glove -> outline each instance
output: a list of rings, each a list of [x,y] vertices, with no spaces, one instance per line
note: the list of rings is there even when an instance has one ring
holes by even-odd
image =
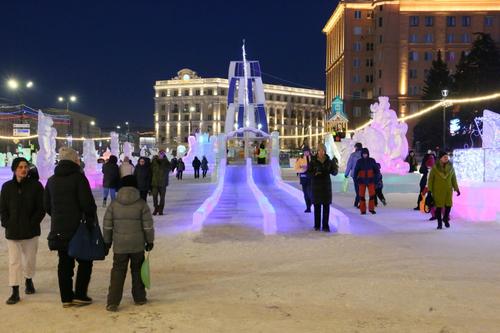
[[[154,243],[146,243],[145,248],[146,251],[148,252],[152,250],[154,246]]]
[[[345,175],[345,178],[349,178],[349,176],[347,175]]]
[[[456,193],[457,193],[457,197],[461,195],[461,194],[460,190],[457,190]]]
[[[109,253],[110,249],[112,245],[111,243],[105,243],[105,255],[106,257]]]

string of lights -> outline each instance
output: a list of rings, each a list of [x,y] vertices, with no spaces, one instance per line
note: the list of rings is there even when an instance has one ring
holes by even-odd
[[[458,99],[452,99],[442,100],[415,113],[405,116],[399,118],[397,119],[401,121],[405,121],[422,116],[436,109],[440,109],[444,105],[448,106],[451,104],[465,104],[484,101],[489,100],[500,98],[500,92],[492,94],[483,96],[473,97]],[[325,131],[320,133],[303,135],[289,136],[280,136],[280,139],[296,139],[321,136],[326,135]],[[371,119],[364,124],[354,129],[347,131],[347,133],[353,133],[362,129],[370,125],[372,121]]]

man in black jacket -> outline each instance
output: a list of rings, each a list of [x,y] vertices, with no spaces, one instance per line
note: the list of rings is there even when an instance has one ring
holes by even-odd
[[[25,294],[32,294],[36,292],[32,280],[35,273],[36,259],[38,244],[38,239],[40,235],[40,224],[45,215],[43,207],[43,186],[37,181],[28,177],[29,166],[28,161],[24,158],[20,157],[13,160],[12,167],[14,174],[13,179],[3,184],[0,196],[0,204],[1,224],[5,229],[5,235],[7,239],[9,256],[9,284],[12,288],[12,294],[6,302],[8,304],[15,304],[20,301],[19,290],[19,286],[22,282],[23,272],[25,279]]]
[[[76,151],[68,147],[62,147],[59,152],[59,162],[55,169],[54,175],[48,179],[44,196],[44,203],[46,211],[51,217],[51,228],[48,236],[49,248],[58,251],[59,260],[58,269],[58,276],[61,299],[64,308],[76,305],[84,305],[91,304],[92,299],[87,296],[88,285],[90,281],[92,270],[92,262],[76,259],[79,265],[76,280],[75,289],[73,293],[73,279],[75,259],[68,256],[68,246],[83,217],[89,225],[96,223],[96,213],[97,209],[88,180],[82,172],[79,164],[80,160]]]

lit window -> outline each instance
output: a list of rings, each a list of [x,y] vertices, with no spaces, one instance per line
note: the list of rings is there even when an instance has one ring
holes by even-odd
[[[463,27],[467,27],[471,25],[471,17],[469,16],[462,16],[462,25]]]
[[[417,16],[410,16],[409,18],[410,26],[415,27],[419,25],[419,17]]]
[[[362,28],[360,27],[354,27],[354,35],[361,35],[362,33]]]
[[[447,21],[447,25],[448,27],[452,27],[456,26],[456,17],[454,16],[447,16],[446,21]]]
[[[354,12],[354,18],[357,19],[361,19],[361,11],[357,10],[355,11]]]
[[[430,27],[434,25],[434,17],[432,16],[426,16],[425,19],[425,26]]]
[[[358,68],[360,67],[360,59],[358,58],[354,58],[353,61],[353,67]]]
[[[446,62],[447,61],[451,61],[449,62],[455,61],[456,57],[456,56],[454,51],[447,51],[445,55]]]
[[[433,41],[433,34],[431,33],[426,33],[425,36],[425,43],[432,43]]]
[[[484,25],[487,27],[491,27],[493,24],[493,16],[485,16],[484,21]]]
[[[409,41],[411,43],[417,43],[418,41],[418,35],[416,33],[412,33],[410,36]]]
[[[418,52],[416,51],[410,51],[409,54],[409,60],[412,61],[418,61]]]
[[[433,55],[431,51],[425,51],[424,54],[424,60],[427,61],[432,61],[433,59]]]
[[[353,46],[354,51],[356,52],[361,51],[361,43],[359,42],[355,42]]]
[[[453,43],[454,39],[454,37],[453,33],[448,33],[446,37],[446,42],[449,43]]]
[[[462,42],[465,43],[469,43],[471,42],[471,38],[469,34],[470,33],[463,33],[462,38]]]

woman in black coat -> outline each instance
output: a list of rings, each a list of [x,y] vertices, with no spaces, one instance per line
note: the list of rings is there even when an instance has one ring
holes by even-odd
[[[120,177],[120,173],[119,168],[117,164],[118,160],[116,156],[111,155],[106,163],[102,166],[103,180],[103,207],[106,207],[106,205],[108,194],[110,194],[112,202],[115,199],[116,193],[119,187]]]
[[[312,196],[312,203],[314,207],[314,215],[315,221],[314,230],[319,231],[322,224],[322,231],[326,232],[330,232],[329,223],[329,217],[330,205],[332,202],[332,185],[330,175],[336,175],[338,172],[338,164],[335,158],[331,159],[326,153],[326,148],[323,144],[319,144],[317,154],[311,161],[308,169],[311,176]]]
[[[192,164],[194,171],[194,179],[199,178],[199,173],[201,165],[201,161],[199,160],[197,156],[195,156],[193,160]]]
[[[205,178],[207,174],[209,168],[208,163],[208,161],[206,157],[204,155],[201,162],[201,166],[203,178]]]
[[[147,202],[147,197],[148,193],[151,189],[151,185],[152,177],[151,166],[147,162],[145,158],[141,157],[138,162],[137,166],[135,167],[134,174],[136,178],[137,182],[137,187],[140,193],[140,197]]]
[[[44,195],[44,204],[46,212],[51,216],[51,225],[48,237],[49,249],[58,251],[59,260],[58,269],[58,276],[61,299],[64,308],[75,305],[86,305],[92,303],[92,299],[87,296],[88,285],[90,281],[92,270],[92,261],[86,261],[78,259],[78,269],[75,286],[73,290],[73,279],[75,259],[68,255],[68,244],[76,232],[83,217],[89,226],[97,224],[97,208],[88,180],[80,170],[78,154],[74,150],[68,147],[62,147],[59,152],[60,163],[56,166],[53,176],[48,179]]]
[[[39,181],[29,178],[29,166],[28,162],[25,158],[19,157],[13,160],[12,167],[14,174],[13,179],[3,184],[0,196],[0,204],[1,224],[5,229],[5,233],[9,254],[9,284],[12,288],[12,294],[7,301],[7,304],[15,304],[20,301],[19,290],[19,285],[22,283],[23,273],[25,278],[25,294],[32,294],[36,292],[32,280],[35,273],[36,258],[38,246],[38,239],[41,233],[40,224],[45,216],[45,212],[43,208],[43,187]]]

